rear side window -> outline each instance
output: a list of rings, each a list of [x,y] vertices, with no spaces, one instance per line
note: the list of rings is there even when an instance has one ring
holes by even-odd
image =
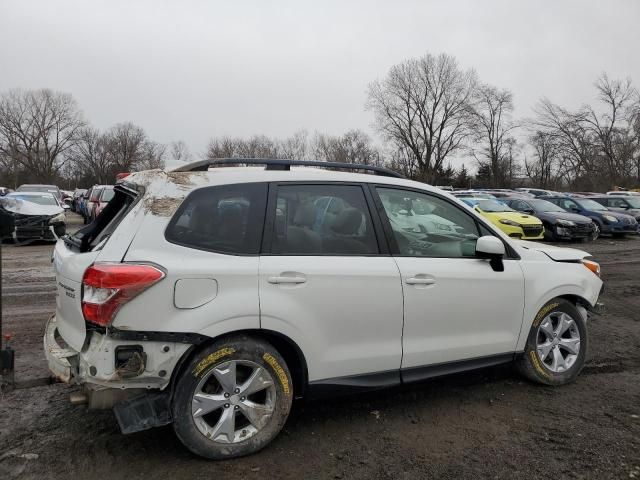
[[[277,190],[276,207],[272,245],[272,253],[284,255],[366,255],[375,254],[379,252],[370,214],[363,191],[360,186],[346,185],[280,185]]]
[[[165,236],[169,242],[198,249],[231,254],[259,254],[266,207],[267,185],[262,183],[216,186],[199,189],[191,193],[182,204],[168,225]]]

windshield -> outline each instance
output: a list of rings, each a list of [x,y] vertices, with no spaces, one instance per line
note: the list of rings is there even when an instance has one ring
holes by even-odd
[[[594,211],[602,211],[607,210],[609,209],[605,206],[593,200],[585,199],[581,199],[579,200],[575,200],[583,209]]]
[[[493,200],[481,200],[477,202],[477,206],[482,210],[486,212],[513,212],[514,210],[508,206],[500,202]]]
[[[541,200],[537,199],[538,200],[527,200],[533,207],[536,211],[547,212],[565,212],[565,210],[558,206],[550,202],[545,200]]]
[[[54,197],[50,195],[26,195],[10,194],[9,197],[34,203],[41,205],[47,205],[58,206],[58,204]]]
[[[626,202],[633,208],[640,208],[640,198],[630,196],[626,198],[625,197]]]

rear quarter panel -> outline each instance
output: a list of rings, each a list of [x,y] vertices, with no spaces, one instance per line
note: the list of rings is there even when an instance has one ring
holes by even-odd
[[[166,271],[166,277],[158,283],[122,307],[114,321],[114,327],[125,330],[176,332],[196,333],[212,337],[232,331],[259,328],[258,271],[259,257],[228,255],[200,250],[171,243],[165,239],[164,232],[170,217],[147,214],[125,257],[125,262],[139,262],[156,264]],[[203,305],[193,308],[177,308],[174,301],[175,283],[182,279],[196,279],[215,280],[216,292],[212,299]]]

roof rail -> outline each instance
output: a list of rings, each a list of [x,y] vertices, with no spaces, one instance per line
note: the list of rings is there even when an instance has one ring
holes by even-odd
[[[389,169],[382,167],[359,164],[334,162],[291,160],[280,159],[234,158],[226,158],[197,161],[172,170],[176,172],[206,171],[211,167],[227,165],[265,165],[266,170],[278,170],[289,171],[291,166],[304,166],[346,170],[360,170],[373,172],[377,175],[400,178],[406,178],[402,175]]]

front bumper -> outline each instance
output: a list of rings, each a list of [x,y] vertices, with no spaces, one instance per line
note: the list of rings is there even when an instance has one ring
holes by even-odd
[[[589,224],[577,224],[573,226],[568,226],[556,224],[553,228],[555,233],[557,237],[568,239],[583,238],[588,238],[592,237],[595,233],[595,228],[592,222]]]
[[[519,239],[524,240],[539,240],[544,238],[544,228],[542,224],[536,225],[537,224],[516,226],[501,223],[497,226],[510,237]]]

